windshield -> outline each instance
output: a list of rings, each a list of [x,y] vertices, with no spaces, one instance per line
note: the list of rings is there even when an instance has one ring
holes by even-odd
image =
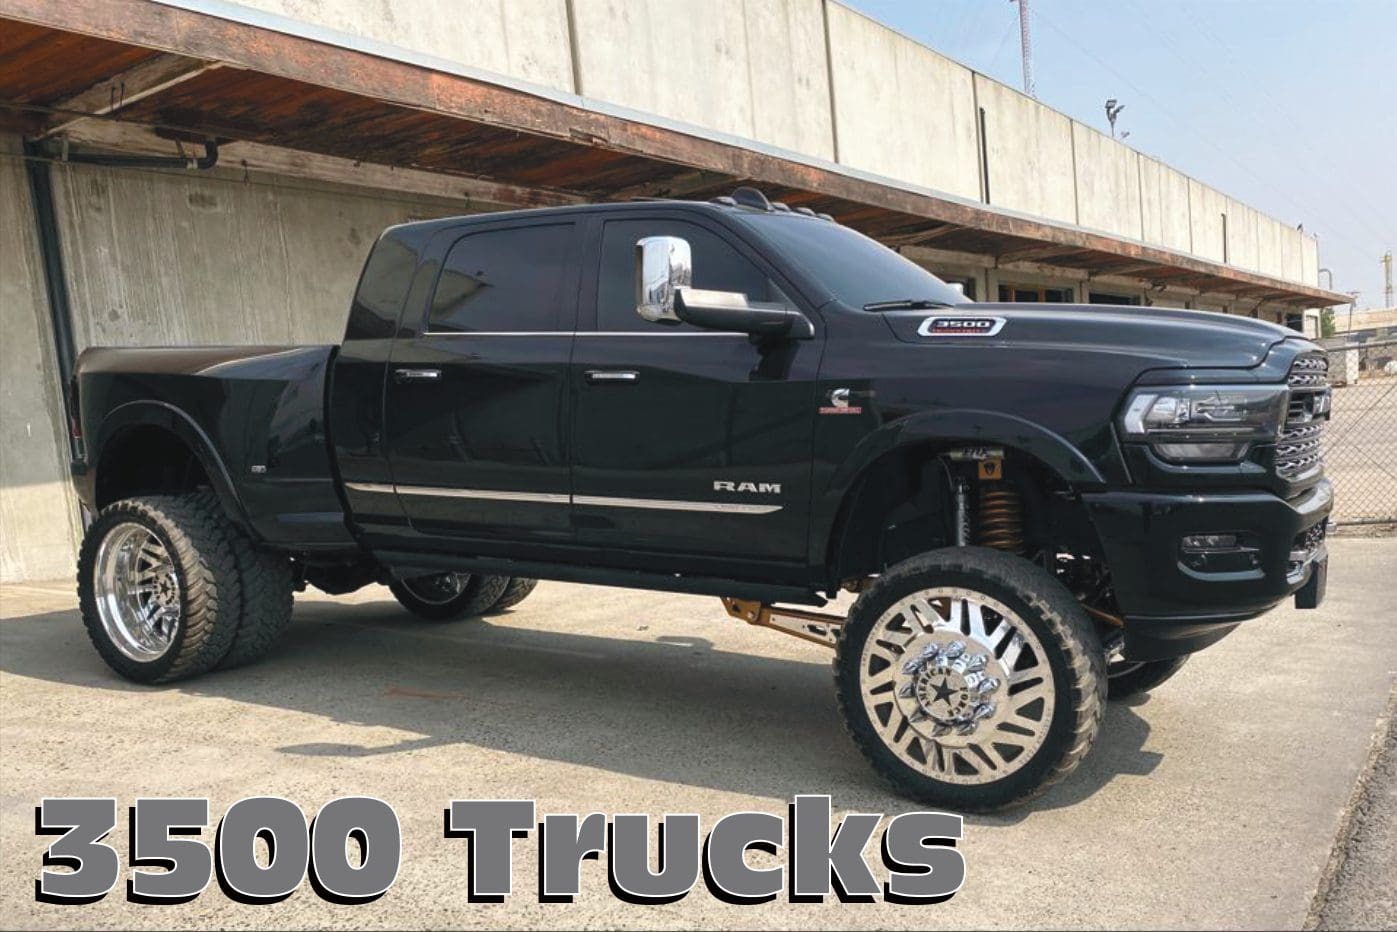
[[[873,240],[847,227],[827,221],[790,214],[737,211],[733,215],[768,241],[789,261],[802,267],[812,277],[824,284],[841,302],[855,308],[864,308],[869,305],[884,305],[884,309],[903,307],[949,306],[968,303],[968,299],[959,291],[916,264]]]

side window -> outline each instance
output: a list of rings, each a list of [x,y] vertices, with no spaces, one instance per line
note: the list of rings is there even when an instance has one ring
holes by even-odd
[[[430,306],[428,330],[432,332],[476,332],[572,330],[574,323],[571,313],[574,304],[565,290],[576,266],[574,224],[568,223],[485,231],[466,235],[454,244],[447,255]]]
[[[644,320],[635,312],[635,287],[634,254],[636,243],[643,237],[665,235],[682,237],[690,243],[693,266],[693,286],[698,289],[741,292],[754,302],[789,303],[776,285],[758,268],[718,235],[699,225],[680,220],[654,219],[650,220],[614,220],[606,222],[603,231],[597,302],[597,329],[601,331],[697,330],[686,324],[660,324]]]

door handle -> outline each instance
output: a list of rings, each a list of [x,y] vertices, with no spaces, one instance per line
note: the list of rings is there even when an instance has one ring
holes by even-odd
[[[395,380],[399,382],[416,381],[440,381],[442,377],[442,370],[435,368],[399,368],[394,371]]]
[[[632,383],[638,381],[638,372],[634,370],[589,370],[585,372],[585,379],[591,383]]]

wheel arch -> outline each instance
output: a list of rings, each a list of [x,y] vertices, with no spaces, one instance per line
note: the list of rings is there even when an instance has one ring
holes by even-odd
[[[254,534],[243,505],[221,456],[206,433],[187,413],[168,403],[147,400],[127,403],[114,409],[102,422],[95,446],[93,490],[94,507],[99,511],[111,502],[134,495],[185,492],[206,484],[213,490],[225,515],[245,533]]]
[[[835,474],[828,494],[827,525],[812,538],[818,552],[811,555],[826,569],[827,582],[835,584],[860,573],[870,558],[868,548],[877,546],[887,518],[928,482],[949,480],[926,476],[925,469],[939,466],[939,457],[954,448],[972,446],[1002,447],[1010,459],[1031,464],[1073,492],[1104,486],[1107,482],[1090,460],[1064,437],[1018,417],[989,411],[962,410],[919,415],[889,425],[865,438]],[[1095,530],[1082,512],[1094,539]]]

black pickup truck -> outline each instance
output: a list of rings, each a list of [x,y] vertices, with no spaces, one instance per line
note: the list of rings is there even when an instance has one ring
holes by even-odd
[[[854,740],[876,769],[915,800],[974,811],[1025,800],[1072,770],[1094,742],[1106,698],[1153,688],[1190,655],[1288,598],[1312,608],[1323,598],[1331,491],[1318,454],[1330,401],[1324,353],[1287,329],[1254,320],[1181,310],[975,303],[910,261],[837,222],[742,190],[708,203],[653,201],[502,213],[406,224],[385,231],[366,260],[341,346],[88,349],[77,363],[74,478],[90,518],[78,569],[83,618],[97,650],[121,676],[158,683],[248,662],[268,651],[290,619],[293,591],[308,584],[334,594],[385,582],[407,609],[433,621],[480,616],[520,602],[539,578],[720,596],[732,616],[832,646],[838,702]],[[844,592],[857,595],[849,612],[813,611]]]

